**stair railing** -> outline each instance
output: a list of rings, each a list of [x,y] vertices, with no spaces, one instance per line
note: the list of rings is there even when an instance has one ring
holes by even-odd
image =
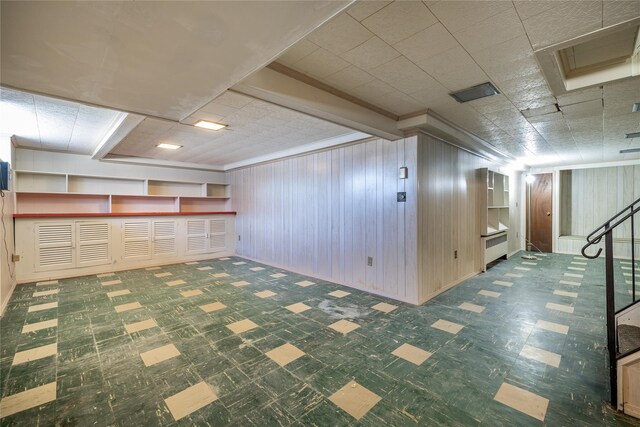
[[[619,355],[618,348],[616,314],[640,302],[636,297],[636,286],[635,221],[634,217],[640,210],[640,197],[610,218],[586,237],[587,242],[581,250],[582,255],[586,258],[593,259],[598,258],[604,249],[599,248],[593,256],[586,253],[587,249],[601,242],[604,236],[606,288],[607,345],[609,356],[609,365],[611,396],[611,404],[617,408],[617,361],[620,357],[628,355],[640,350],[640,348],[630,351],[623,355]],[[616,311],[615,306],[614,249],[613,231],[628,220],[630,221],[631,233],[631,263],[632,303]]]

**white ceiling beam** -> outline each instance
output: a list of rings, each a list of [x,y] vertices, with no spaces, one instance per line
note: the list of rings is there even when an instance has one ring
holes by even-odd
[[[114,122],[92,154],[92,159],[97,160],[103,159],[111,151],[133,131],[145,118],[144,116],[128,113],[121,113],[116,118]]]
[[[313,86],[271,69],[265,68],[253,74],[238,84],[232,87],[231,90],[316,117],[368,134],[391,140],[396,140],[404,137],[404,132],[398,129],[396,120]]]

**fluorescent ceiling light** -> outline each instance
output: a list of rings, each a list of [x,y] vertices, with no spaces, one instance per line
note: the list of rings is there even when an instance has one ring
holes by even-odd
[[[171,150],[175,150],[180,148],[183,146],[171,144],[166,143],[162,143],[157,145],[158,148],[168,149]]]
[[[194,124],[197,127],[203,128],[211,130],[216,130],[216,131],[224,128],[228,126],[227,125],[201,120]]]

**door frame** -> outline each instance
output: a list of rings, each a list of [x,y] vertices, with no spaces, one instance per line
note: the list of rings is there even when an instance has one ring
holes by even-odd
[[[551,237],[550,241],[551,247],[551,253],[555,253],[557,247],[557,243],[559,226],[559,190],[558,192],[559,178],[560,173],[558,169],[553,169],[551,170],[542,170],[530,171],[523,174],[523,181],[524,189],[523,193],[524,197],[524,215],[525,219],[524,224],[524,250],[528,250],[530,238],[529,232],[530,216],[530,211],[529,207],[530,203],[530,186],[526,181],[526,175],[543,175],[550,174],[552,187],[551,192],[551,216]],[[537,251],[535,247],[532,246],[530,250]]]

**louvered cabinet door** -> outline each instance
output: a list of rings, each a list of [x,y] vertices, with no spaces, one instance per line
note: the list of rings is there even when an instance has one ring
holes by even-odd
[[[209,220],[208,219],[209,225],[208,241],[209,245],[209,252],[213,252],[224,251],[226,248],[226,232],[227,220],[223,219],[213,219]]]
[[[186,222],[187,231],[186,240],[187,238],[186,247],[186,254],[189,255],[206,253],[209,251],[206,231],[207,225],[207,220],[203,219],[188,219]]]
[[[45,271],[71,268],[75,266],[74,257],[74,222],[68,222],[66,223],[57,223],[35,224],[36,254],[36,260],[35,271]]]
[[[80,221],[76,223],[77,252],[76,267],[83,267],[107,264],[111,264],[111,225],[109,222],[97,221]]]
[[[151,259],[151,223],[147,220],[133,220],[131,221],[125,221],[123,225],[123,246],[124,250],[123,257],[124,260],[146,260]]]
[[[176,220],[154,220],[152,226],[153,233],[152,242],[152,254],[153,258],[173,257],[177,256],[176,231],[177,224]]]

